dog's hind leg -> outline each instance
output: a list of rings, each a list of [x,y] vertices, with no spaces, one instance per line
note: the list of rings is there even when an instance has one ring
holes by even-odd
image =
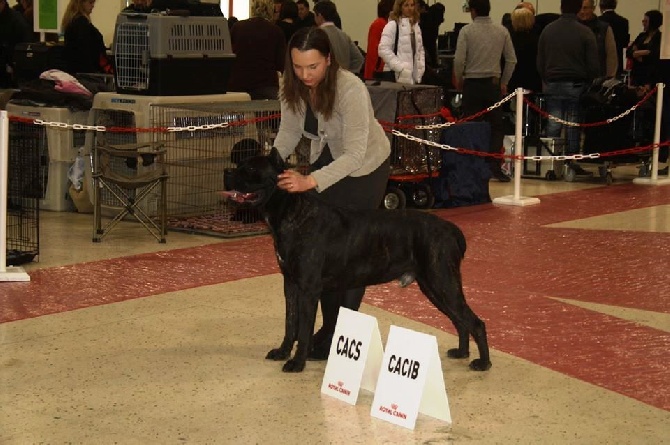
[[[474,313],[466,303],[463,313],[463,317],[470,328],[470,332],[478,348],[480,358],[473,360],[469,365],[471,369],[478,371],[487,371],[492,365],[490,361],[489,350],[485,325],[485,323],[478,317]]]
[[[285,309],[285,331],[284,338],[280,346],[268,352],[265,359],[276,360],[285,360],[289,358],[298,334],[298,287],[284,276],[284,292],[286,308]]]
[[[447,351],[447,357],[458,359],[469,357],[469,338],[471,334],[477,345],[480,357],[470,362],[470,369],[482,371],[489,369],[491,365],[485,327],[484,322],[476,316],[466,303],[459,277],[452,277],[443,289],[438,289],[433,286],[430,281],[420,277],[416,277],[421,290],[434,305],[451,320],[457,331],[459,339],[458,347]]]

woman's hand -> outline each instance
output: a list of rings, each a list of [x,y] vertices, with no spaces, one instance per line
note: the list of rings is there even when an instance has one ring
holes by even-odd
[[[647,56],[651,53],[650,52],[649,50],[636,50],[634,51],[633,52],[633,56],[636,60],[641,61],[642,61],[643,57]]]
[[[312,189],[317,186],[316,180],[310,175],[305,176],[293,170],[286,170],[278,176],[278,187],[291,193],[295,193],[304,192]]]

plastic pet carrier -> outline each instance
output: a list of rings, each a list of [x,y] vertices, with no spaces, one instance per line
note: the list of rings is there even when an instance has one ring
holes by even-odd
[[[115,80],[118,93],[163,96],[199,95],[225,93],[229,75],[235,56],[232,49],[227,20],[222,17],[209,17],[175,16],[160,14],[127,14],[123,13],[118,15],[115,28],[114,42]]]

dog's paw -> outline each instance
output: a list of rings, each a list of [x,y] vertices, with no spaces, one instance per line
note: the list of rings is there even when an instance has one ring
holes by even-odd
[[[278,361],[287,359],[290,355],[290,351],[286,351],[281,348],[278,348],[270,350],[266,356],[266,359]]]
[[[474,359],[469,365],[470,369],[474,370],[475,371],[485,371],[491,368],[492,364],[490,361],[485,361],[481,359]]]
[[[450,358],[455,359],[459,359],[468,358],[470,354],[469,353],[468,351],[461,351],[461,350],[457,348],[452,348],[454,349],[449,349],[447,352],[447,357]]]
[[[287,361],[284,365],[282,369],[283,372],[295,372],[293,373],[301,372],[304,370],[305,366],[305,362],[294,359],[292,359]]]

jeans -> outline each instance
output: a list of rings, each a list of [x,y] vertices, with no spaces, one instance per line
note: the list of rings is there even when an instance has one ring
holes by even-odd
[[[568,82],[547,82],[546,87],[544,91],[547,95],[547,112],[551,115],[562,119],[566,121],[579,123],[582,119],[582,114],[580,110],[580,98],[587,86],[585,82]],[[580,145],[581,127],[568,126],[566,130],[566,155],[576,154],[580,152]],[[546,126],[546,131],[547,137],[558,138],[561,134],[562,124],[549,119]]]

